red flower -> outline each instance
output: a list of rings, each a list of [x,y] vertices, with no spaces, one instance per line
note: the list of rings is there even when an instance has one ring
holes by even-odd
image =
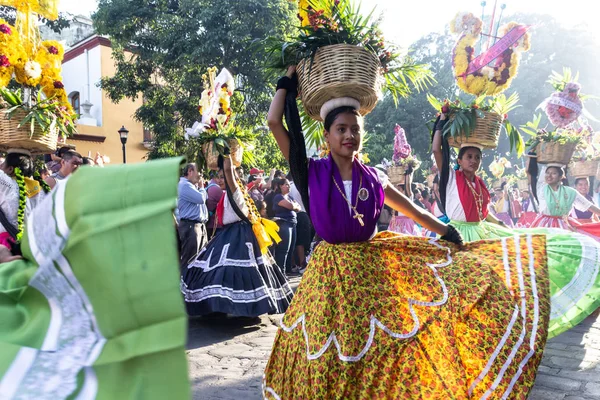
[[[9,26],[6,24],[0,24],[0,32],[10,35],[12,31],[11,30],[10,26]]]
[[[11,65],[9,60],[7,56],[3,55],[0,55],[0,67],[8,67]]]
[[[54,81],[53,85],[55,89],[64,89],[64,84],[60,81]]]
[[[475,109],[479,109],[479,106],[477,104],[473,104],[472,108]]]
[[[58,48],[54,46],[50,46],[49,48],[48,46],[48,52],[55,55],[58,54]]]

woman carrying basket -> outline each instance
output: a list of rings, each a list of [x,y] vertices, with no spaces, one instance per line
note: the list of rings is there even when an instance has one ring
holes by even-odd
[[[467,251],[458,251],[462,238],[451,225],[446,225],[427,212],[415,206],[391,185],[384,174],[361,163],[356,157],[362,146],[362,119],[359,102],[352,98],[334,98],[322,104],[321,115],[325,122],[325,138],[331,150],[329,158],[306,161],[300,123],[296,105],[296,81],[292,67],[280,81],[269,111],[269,125],[285,157],[290,160],[291,168],[317,232],[324,239],[316,248],[293,301],[282,321],[265,374],[264,396],[269,399],[320,398],[420,398],[436,396],[446,398],[480,397],[488,392],[494,396],[525,397],[532,384],[545,340],[549,302],[544,253],[544,237],[517,236],[507,242],[513,251],[503,251],[500,240],[467,245]],[[412,218],[425,227],[442,235],[443,241],[395,234],[390,232],[376,233],[376,223],[384,203]],[[526,269],[517,268],[514,249],[523,253]],[[517,329],[506,329],[515,315],[520,316]],[[519,287],[518,276],[522,277],[520,289],[512,293],[505,280]],[[285,111],[289,133],[281,121]],[[526,335],[525,346],[518,340],[521,333]]]
[[[600,244],[587,236],[573,232],[559,229],[528,228],[510,229],[501,224],[488,222],[489,193],[482,179],[476,176],[481,164],[481,151],[476,144],[462,146],[458,154],[458,163],[461,171],[453,171],[450,166],[448,141],[441,135],[447,117],[442,113],[433,131],[432,147],[437,166],[440,171],[440,197],[452,224],[458,228],[467,242],[496,238],[510,238],[517,234],[542,234],[546,236],[546,249],[551,287],[551,310],[549,330],[549,337],[553,337],[575,326],[593,312],[600,304]],[[541,206],[542,214],[536,221],[562,221],[562,218],[544,218],[545,213],[549,213],[545,201]],[[560,179],[558,173],[552,177],[551,183],[557,183]],[[554,167],[549,167],[550,171],[558,170]]]

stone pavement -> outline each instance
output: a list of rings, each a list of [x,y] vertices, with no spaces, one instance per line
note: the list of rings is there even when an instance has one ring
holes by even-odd
[[[224,319],[190,319],[188,353],[190,374],[193,390],[193,400],[248,400],[261,399],[261,383],[263,371],[267,362],[279,320],[281,316],[264,316],[253,320],[232,318]],[[600,399],[600,314],[596,312],[581,324],[570,331],[548,341],[534,388],[529,396],[529,400],[567,400]],[[298,285],[297,278],[292,284]]]

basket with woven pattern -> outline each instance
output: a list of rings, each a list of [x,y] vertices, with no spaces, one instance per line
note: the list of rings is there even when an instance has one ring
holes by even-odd
[[[529,183],[527,179],[521,179],[517,180],[517,186],[520,191],[528,191],[529,189]]]
[[[34,127],[33,135],[29,124],[19,127],[20,122],[27,116],[27,112],[21,109],[14,111],[10,119],[7,118],[6,115],[0,115],[0,149],[5,150],[13,148],[17,148],[29,150],[33,154],[43,154],[52,153],[56,150],[57,146],[59,132],[55,126],[47,132],[43,132],[41,128],[37,123]]]
[[[536,146],[537,162],[541,164],[545,164],[554,163],[563,165],[567,165],[570,161],[578,144],[574,143],[543,142],[541,142]]]
[[[485,117],[481,118],[477,117],[475,120],[475,127],[467,136],[467,132],[462,132],[456,136],[447,136],[449,145],[455,147],[460,147],[462,143],[471,143],[480,145],[485,148],[489,149],[493,149],[497,147],[503,120],[503,116],[495,112],[487,111],[481,111]],[[454,116],[450,115],[450,120],[452,120]]]
[[[206,162],[208,168],[215,171],[219,169],[218,164],[218,160],[219,152],[213,141],[202,144],[202,149]],[[243,149],[235,138],[228,141],[230,148],[230,155],[232,162],[235,167],[241,166],[242,159],[243,153]]]
[[[389,167],[387,172],[390,182],[394,185],[404,184],[405,182],[405,178],[406,168],[402,166],[391,166],[393,167]]]
[[[570,176],[577,177],[584,177],[597,176],[599,164],[599,160],[587,160],[583,161],[577,161],[570,164],[568,170]]]
[[[350,97],[359,101],[361,115],[365,115],[373,110],[381,93],[381,79],[380,75],[381,67],[379,60],[375,55],[364,48],[353,45],[343,44],[336,44],[319,48],[312,59],[308,58],[300,61],[297,66],[300,94],[306,113],[315,120],[322,121],[320,111],[323,104],[332,99],[342,97]]]

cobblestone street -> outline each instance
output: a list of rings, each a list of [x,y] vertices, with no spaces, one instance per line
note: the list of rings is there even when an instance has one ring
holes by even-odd
[[[194,400],[250,400],[261,399],[261,381],[281,315],[259,317],[255,320],[227,319],[191,319],[189,328],[188,355]],[[600,399],[600,315],[597,311],[577,327],[551,340],[547,344],[534,388],[529,398],[535,400],[567,400]],[[298,283],[297,277],[294,282],[295,287]]]

